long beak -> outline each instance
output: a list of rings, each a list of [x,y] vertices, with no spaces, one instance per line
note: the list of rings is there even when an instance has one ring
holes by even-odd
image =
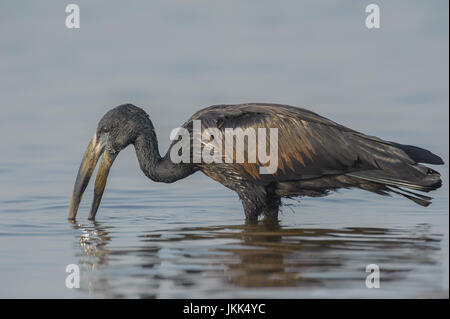
[[[95,182],[94,193],[93,201],[91,207],[89,217],[90,220],[94,220],[105,188],[106,183],[110,168],[114,162],[115,156],[111,157],[108,152],[104,152],[98,169]]]
[[[91,176],[100,157],[104,153],[105,145],[103,139],[98,139],[96,134],[94,134],[84,154],[78,173],[74,187],[72,198],[69,211],[69,219],[75,219],[82,196],[89,182]],[[94,201],[92,205],[90,217],[94,217],[101,199],[105,185],[110,166],[112,165],[113,160],[108,155],[107,151],[103,156],[99,170],[97,175],[94,193]]]

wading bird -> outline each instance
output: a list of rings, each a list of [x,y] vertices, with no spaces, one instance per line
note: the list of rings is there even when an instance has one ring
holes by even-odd
[[[431,198],[402,188],[426,192],[439,188],[442,184],[439,172],[418,163],[443,164],[442,159],[429,151],[418,147],[387,141],[355,131],[305,109],[286,105],[251,103],[236,105],[216,105],[201,110],[194,114],[182,127],[191,132],[194,120],[201,120],[202,129],[215,128],[222,130],[226,128],[278,128],[278,169],[272,174],[259,174],[260,163],[182,163],[174,163],[169,155],[176,142],[172,143],[166,155],[161,158],[153,124],[145,111],[131,104],[121,105],[107,112],[99,122],[97,129],[86,150],[77,175],[70,206],[69,219],[75,219],[82,195],[101,155],[102,156],[95,181],[94,195],[89,219],[95,219],[110,168],[119,152],[130,144],[134,145],[140,168],[149,179],[158,182],[172,183],[200,171],[237,193],[242,203],[247,221],[255,222],[261,214],[267,219],[277,219],[282,197],[311,196],[323,196],[336,189],[355,187],[386,196],[391,192],[401,195],[423,206],[429,205]]]

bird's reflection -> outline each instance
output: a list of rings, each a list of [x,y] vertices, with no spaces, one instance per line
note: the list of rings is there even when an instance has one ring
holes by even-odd
[[[301,289],[311,287],[325,287],[330,288],[343,286],[364,285],[365,265],[374,263],[382,266],[384,282],[403,280],[409,271],[417,264],[436,264],[435,251],[440,249],[439,243],[441,239],[439,234],[432,234],[429,225],[418,225],[410,229],[364,228],[343,228],[335,229],[282,227],[276,222],[242,225],[176,228],[144,232],[136,235],[132,243],[122,241],[120,230],[104,223],[92,222],[85,225],[73,221],[73,228],[80,232],[75,241],[81,250],[80,261],[87,272],[96,272],[97,276],[88,276],[84,286],[89,293],[118,297],[186,297],[191,295],[194,286],[206,296],[213,292],[261,287],[297,287]]]
[[[111,252],[106,248],[107,243],[110,242],[111,238],[109,234],[109,227],[96,222],[95,221],[91,222],[89,226],[85,226],[73,220],[70,221],[73,228],[80,231],[80,235],[77,236],[77,241],[80,248],[82,249],[83,253],[82,265],[86,266],[89,269],[93,269],[102,268],[106,263]]]

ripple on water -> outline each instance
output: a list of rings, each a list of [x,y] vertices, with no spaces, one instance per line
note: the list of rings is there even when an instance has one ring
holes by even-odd
[[[124,235],[116,227],[115,240],[110,239],[111,229],[98,223],[90,227],[79,224],[75,228],[82,231],[79,241],[81,263],[91,270],[84,286],[91,293],[107,296],[118,296],[139,297],[150,295],[157,297],[233,297],[238,286],[238,291],[259,288],[291,289],[294,296],[308,296],[309,290],[318,287],[326,288],[321,293],[326,296],[350,286],[347,294],[352,295],[357,291],[360,297],[370,295],[364,285],[366,274],[365,265],[372,263],[379,264],[383,270],[384,285],[391,288],[392,298],[399,294],[407,295],[408,279],[426,272],[438,263],[437,254],[442,236],[415,229],[358,228],[354,227],[334,229],[314,228],[285,228],[277,224],[239,225],[161,228],[148,231],[142,230],[134,235],[139,244],[134,240],[124,241]],[[128,283],[129,296],[122,289],[125,278],[135,278]],[[126,272],[118,266],[128,264]],[[270,290],[264,296],[272,297]],[[437,283],[429,283],[430,289]]]

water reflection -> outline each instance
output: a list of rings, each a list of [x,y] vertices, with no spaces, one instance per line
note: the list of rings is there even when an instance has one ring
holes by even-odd
[[[349,297],[359,289],[365,289],[365,266],[374,262],[382,269],[382,281],[385,286],[391,283],[393,288],[398,287],[404,292],[409,276],[428,272],[428,267],[437,264],[436,252],[440,250],[441,235],[430,233],[430,225],[423,224],[407,229],[365,228],[345,228],[335,229],[282,227],[277,223],[260,223],[256,225],[237,225],[164,229],[138,233],[131,236],[123,229],[96,222],[85,225],[74,222],[72,226],[81,233],[76,238],[76,244],[81,248],[80,263],[84,268],[82,291],[103,297],[231,297],[243,292],[258,289],[265,291],[266,297],[271,297],[271,289],[294,289],[292,297],[302,297],[301,293],[313,289],[323,289],[327,291],[337,289],[349,292]]]
[[[73,228],[81,231],[81,234],[77,237],[77,241],[79,245],[82,249],[84,254],[81,264],[90,270],[101,268],[106,264],[108,257],[111,253],[105,247],[111,239],[108,230],[109,226],[103,226],[96,222],[92,222],[91,226],[84,227],[82,224],[79,224],[74,221],[68,221],[73,224]]]

